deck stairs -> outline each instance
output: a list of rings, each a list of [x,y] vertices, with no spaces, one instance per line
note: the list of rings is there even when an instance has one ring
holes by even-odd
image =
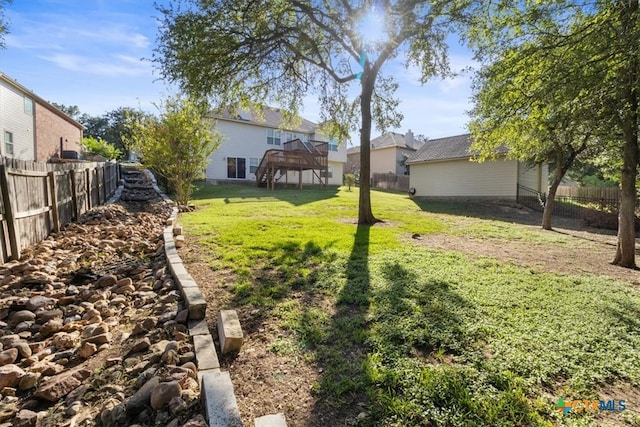
[[[311,170],[315,177],[317,177],[320,183],[324,180],[327,186],[327,179],[321,177],[320,171],[324,170],[326,172],[328,168],[328,143],[320,141],[303,141],[299,139],[294,139],[283,144],[283,149],[270,149],[266,151],[256,171],[256,181],[258,186],[263,186],[272,187],[278,182],[287,177],[287,171],[293,170],[301,172],[305,170]],[[299,184],[301,187],[301,180]]]

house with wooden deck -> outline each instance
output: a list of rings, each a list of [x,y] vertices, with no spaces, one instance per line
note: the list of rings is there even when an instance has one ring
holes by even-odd
[[[218,183],[240,182],[254,183],[272,188],[279,185],[294,185],[300,187],[311,184],[325,186],[342,184],[344,164],[346,163],[346,146],[334,140],[328,139],[322,135],[317,124],[305,119],[295,126],[287,125],[280,109],[265,109],[261,114],[251,111],[241,110],[233,114],[226,112],[214,116],[217,130],[222,133],[224,139],[219,148],[212,154],[206,170],[206,181]]]
[[[80,152],[84,126],[70,117],[42,98],[5,74],[0,73],[0,146],[0,155],[18,159],[45,162],[54,157],[60,157],[63,151],[73,151]]]
[[[506,146],[498,150],[496,158],[481,163],[474,160],[476,156],[470,149],[472,142],[470,133],[449,137],[429,140],[407,160],[410,170],[410,187],[415,190],[414,197],[426,198],[506,200],[517,200],[519,192],[524,191],[542,193],[546,192],[548,180],[548,164],[531,164],[508,158]]]

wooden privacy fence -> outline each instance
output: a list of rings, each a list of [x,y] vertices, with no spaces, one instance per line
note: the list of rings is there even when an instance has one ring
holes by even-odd
[[[607,200],[611,200],[618,201],[620,192],[618,187],[586,187],[564,186],[559,186],[556,192],[556,196],[577,197],[581,198],[598,200],[602,199]]]
[[[19,259],[22,250],[47,238],[51,232],[58,232],[63,225],[76,220],[85,212],[95,206],[103,204],[115,193],[119,180],[120,172],[118,163],[63,163],[57,164],[32,162],[7,158],[0,158],[0,255],[2,264],[11,259]]]
[[[405,191],[409,190],[409,175],[398,175],[390,173],[373,173],[371,186],[375,188],[383,189],[388,190]]]

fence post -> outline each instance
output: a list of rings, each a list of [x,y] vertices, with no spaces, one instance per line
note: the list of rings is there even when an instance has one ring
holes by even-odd
[[[70,174],[72,190],[72,202],[74,214],[74,220],[78,220],[80,215],[79,214],[79,207],[77,191],[76,185],[77,185],[75,173],[75,169],[71,169],[66,172]]]
[[[105,175],[106,169],[104,165],[103,165],[101,169],[102,169],[102,179],[103,195],[103,199],[101,204],[104,204],[107,200],[107,192],[106,173]]]
[[[51,195],[50,197],[51,209],[52,207],[53,226],[54,232],[58,233],[60,230],[60,224],[58,208],[57,191],[55,172],[51,171],[47,173],[47,177],[50,183],[48,187]]]
[[[91,169],[87,168],[85,170],[86,185],[87,193],[87,210],[90,210],[92,206],[92,202],[91,173]]]
[[[16,229],[16,221],[14,217],[14,203],[15,189],[10,184],[8,171],[6,165],[0,165],[2,171],[1,176],[2,178],[1,187],[2,196],[4,200],[5,214],[10,243],[11,255],[10,259],[18,260],[20,257],[20,236]]]

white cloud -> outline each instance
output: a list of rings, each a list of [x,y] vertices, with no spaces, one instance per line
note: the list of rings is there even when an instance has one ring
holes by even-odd
[[[71,71],[109,77],[132,77],[148,75],[151,76],[152,72],[152,67],[150,63],[128,56],[118,55],[110,55],[111,61],[105,61],[105,58],[95,58],[71,54],[59,53],[40,57],[43,59],[50,62],[63,69]]]
[[[79,37],[83,42],[92,41],[97,42],[102,45],[109,45],[116,46],[130,50],[133,48],[138,49],[146,49],[151,45],[149,38],[139,33],[126,28],[120,25],[110,25],[99,29],[83,28],[85,29],[77,28],[71,30],[68,38]]]

